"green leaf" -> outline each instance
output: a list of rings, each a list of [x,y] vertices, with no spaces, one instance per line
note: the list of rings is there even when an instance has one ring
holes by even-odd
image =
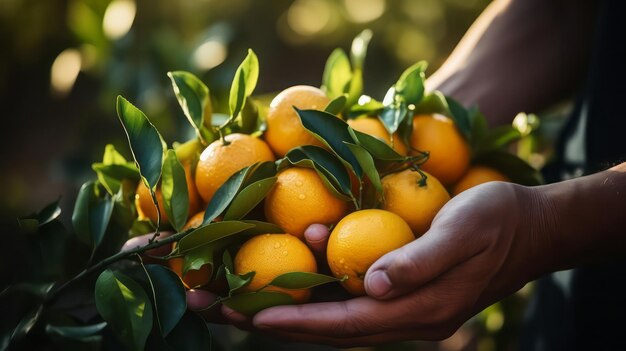
[[[242,169],[231,176],[224,184],[220,186],[211,199],[205,211],[204,222],[205,224],[211,222],[221,214],[231,203],[242,186],[247,176],[253,168],[253,165]]]
[[[248,236],[253,236],[262,234],[285,233],[283,229],[271,223],[253,220],[243,220],[241,222],[255,226],[245,230],[241,232]]]
[[[44,309],[43,303],[39,305],[31,310],[24,316],[13,330],[10,337],[10,341],[16,342],[21,340],[28,335],[43,315]]]
[[[214,222],[197,228],[181,239],[177,248],[180,253],[185,253],[193,249],[207,245],[208,245],[241,232],[247,229],[254,228],[254,224],[237,221],[223,221],[221,222]]]
[[[371,180],[372,184],[378,192],[382,192],[382,186],[379,173],[378,172],[375,165],[374,160],[370,154],[366,149],[359,145],[351,143],[345,143],[352,152],[368,177]]]
[[[229,269],[230,271],[234,270],[234,262],[231,253],[230,254],[229,250],[225,250],[222,256],[222,262],[224,266],[224,269]]]
[[[193,249],[186,253],[184,257],[183,268],[183,276],[187,274],[191,270],[200,270],[203,266],[208,265],[213,268],[215,264],[214,259],[216,249],[215,245],[208,245]],[[191,286],[190,288],[195,288],[195,286]]]
[[[241,275],[231,273],[227,266],[225,269],[226,277],[229,288],[229,296],[233,294],[236,291],[248,285],[252,280],[256,272],[252,271]]]
[[[36,216],[40,226],[47,224],[56,219],[60,216],[61,212],[60,204],[60,197],[58,200],[48,205],[41,210]]]
[[[343,94],[338,96],[331,101],[329,103],[323,110],[327,112],[334,115],[338,115],[343,110],[346,105],[347,101],[347,97],[346,94]]]
[[[395,85],[396,93],[402,96],[407,104],[412,104],[417,105],[422,100],[424,93],[424,89],[425,71],[427,67],[427,63],[424,61],[420,61],[407,69],[402,74]]]
[[[247,134],[251,134],[255,132],[257,128],[259,120],[259,110],[253,98],[249,97],[245,100],[243,108],[241,111],[241,116],[239,132]]]
[[[361,179],[363,172],[358,162],[350,150],[343,142],[354,142],[348,130],[349,126],[345,122],[326,112],[315,110],[301,110],[294,107],[301,120],[304,127],[325,144],[349,166],[353,169],[356,175]]]
[[[354,118],[358,117],[362,115],[366,115],[370,116],[379,115],[382,111],[384,107],[383,103],[372,98],[368,96],[362,95],[359,99],[359,103],[351,106],[349,110],[349,117]],[[363,98],[364,102],[360,99]]]
[[[180,231],[185,224],[189,215],[189,196],[184,167],[178,160],[174,150],[169,149],[166,153],[163,165],[161,189],[163,198],[163,203],[170,222],[176,231]]]
[[[199,79],[191,73],[183,71],[174,71],[166,73],[172,82],[173,89],[177,99],[185,115],[192,126],[195,130],[198,137],[204,139],[201,131],[205,124],[205,120],[207,120],[206,125],[210,125],[211,116],[205,113],[211,111],[211,104],[208,87]]]
[[[81,341],[88,337],[93,336],[102,332],[107,325],[106,321],[96,324],[80,326],[56,326],[49,324],[46,327],[46,333],[50,335],[54,335],[75,340]]]
[[[476,148],[474,150],[477,155],[483,153],[503,148],[512,142],[521,139],[522,137],[521,133],[516,129],[513,126],[507,125],[505,126],[500,126],[493,129],[489,130],[483,138],[477,142]]]
[[[276,175],[277,171],[276,163],[272,161],[266,161],[253,166],[243,184],[243,188],[251,184],[264,179],[273,177]]]
[[[178,276],[171,270],[161,265],[152,264],[144,266],[149,275],[153,291],[153,295],[155,299],[156,313],[163,336],[167,336],[175,327],[185,312],[187,307],[185,290]]]
[[[92,168],[96,173],[98,180],[106,189],[110,195],[114,195],[120,190],[122,181],[126,179],[134,183],[140,180],[140,175],[138,170],[134,163],[130,162],[124,164],[112,164],[96,163],[92,164]]]
[[[107,165],[124,165],[128,163],[128,162],[125,157],[120,154],[115,148],[113,144],[107,144],[105,147],[104,156],[103,154],[102,164]]]
[[[224,220],[235,220],[243,218],[247,214],[257,205],[262,201],[275,184],[277,179],[275,176],[267,179],[260,180],[249,185],[238,193],[231,203],[223,217]]]
[[[310,145],[306,145],[292,149],[288,152],[284,159],[294,166],[305,167],[314,169],[322,179],[326,188],[338,197],[350,200],[349,196],[351,192],[350,179],[348,172],[343,164],[335,155],[320,147]],[[281,161],[280,169],[284,168]]]
[[[471,107],[469,111],[470,122],[471,126],[471,135],[470,142],[472,146],[472,150],[475,154],[480,145],[488,132],[488,124],[486,119],[482,113],[475,107]]]
[[[132,154],[142,176],[146,181],[150,189],[154,189],[158,182],[161,174],[161,170],[164,152],[166,148],[164,141],[154,125],[148,119],[145,114],[121,96],[117,97],[117,112],[119,119],[122,124],[128,139]]]
[[[232,297],[222,300],[222,303],[230,308],[247,316],[251,316],[264,309],[275,306],[292,304],[294,303],[293,299],[290,295],[279,292],[262,291],[258,292],[253,292],[234,295]]]
[[[326,62],[322,82],[322,90],[326,93],[329,98],[334,99],[342,95],[347,92],[352,76],[352,71],[350,62],[345,52],[342,49],[338,48],[331,53]]]
[[[140,285],[129,277],[119,272],[112,271],[108,269],[101,273],[96,282],[95,287],[95,302],[97,310],[105,321],[109,324],[116,335],[125,345],[128,349],[135,350],[143,350],[146,341],[152,327],[153,317],[152,307],[149,299],[146,293]]]
[[[229,99],[229,104],[231,115],[233,118],[238,116],[244,106],[246,98],[254,91],[258,79],[259,71],[258,58],[250,48],[246,57],[237,69],[231,87]]]
[[[91,168],[95,171],[99,181],[106,189],[110,195],[114,195],[119,192],[123,180],[127,179],[135,183],[140,180],[140,176],[139,171],[135,163],[127,161],[114,147],[112,144],[106,144],[104,153],[102,163],[93,163]]]
[[[389,94],[393,94],[393,98],[392,103],[384,107],[384,108],[380,115],[380,119],[388,132],[392,134],[396,132],[401,124],[405,119],[408,115],[408,111],[407,104],[402,96],[397,94],[394,88],[391,88]]]
[[[524,161],[516,156],[505,151],[496,150],[479,155],[475,160],[474,163],[491,167],[501,172],[510,179],[512,182],[528,186],[540,185],[544,183],[543,179],[540,173]]]
[[[185,252],[183,270],[185,274],[189,270],[199,270],[204,265],[209,264],[212,268],[216,266],[215,256],[220,254],[223,250],[240,244],[251,237],[257,235],[271,233],[285,233],[282,229],[273,224],[256,221],[239,221],[235,222],[220,222],[209,224],[213,227],[210,232],[206,230],[204,232],[204,239],[195,237],[196,243],[182,243],[183,247],[180,252]],[[230,224],[226,225],[214,225],[220,223],[236,223],[240,226],[235,228]],[[192,246],[197,244],[200,245],[187,251],[187,247]]]
[[[362,69],[364,64],[368,46],[373,34],[372,30],[365,29],[354,38],[352,44],[350,54],[350,58],[354,69]]]
[[[363,91],[363,68],[368,46],[372,36],[372,30],[366,29],[357,35],[353,40],[350,53],[350,57],[353,70],[348,93],[348,100],[346,106],[349,108],[357,102]]]
[[[449,107],[450,111],[449,117],[452,118],[456,126],[462,134],[467,140],[470,140],[471,126],[468,111],[458,102],[450,97],[446,97],[446,101]]]
[[[369,152],[373,158],[377,160],[388,161],[401,161],[405,159],[405,157],[399,154],[391,147],[386,143],[377,138],[372,136],[365,133],[360,132],[351,128],[350,131],[353,136],[354,141],[359,145]]]
[[[90,181],[84,184],[80,190],[77,198],[72,216],[72,222],[77,235],[80,240],[94,249],[99,246],[103,239],[113,211],[114,203],[112,197],[99,191],[97,182]]]
[[[442,114],[446,116],[450,116],[451,114],[446,97],[439,91],[434,91],[424,96],[420,103],[416,105],[414,112],[415,115],[422,114],[432,114],[437,113]]]
[[[341,279],[326,275],[308,272],[290,272],[281,275],[273,279],[268,285],[289,289],[306,289],[332,282],[339,282]]]
[[[167,343],[173,350],[180,351],[212,350],[212,339],[210,331],[205,321],[195,313],[187,310],[180,321],[165,339]]]

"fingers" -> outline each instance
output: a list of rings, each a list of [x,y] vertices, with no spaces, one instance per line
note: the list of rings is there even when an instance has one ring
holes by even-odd
[[[301,305],[279,306],[264,310],[255,315],[253,319],[254,326],[260,329],[271,330],[279,330],[284,332],[303,333],[335,337],[349,337],[372,333],[392,331],[401,325],[405,318],[403,314],[405,309],[396,308],[389,303],[372,299],[367,297],[361,297],[341,302],[314,303]]]
[[[251,331],[254,329],[252,322],[250,318],[236,311],[225,305],[222,305],[221,309],[221,313],[228,322],[238,328],[242,330]]]
[[[459,263],[469,258],[472,254],[468,244],[458,240],[453,240],[442,231],[433,227],[428,233],[416,240],[398,249],[386,254],[378,260],[368,269],[365,279],[365,287],[368,295],[378,299],[390,299],[413,291],[451,269]]]
[[[315,254],[319,256],[325,256],[326,248],[329,235],[330,234],[328,229],[325,225],[321,224],[312,224],[305,230],[304,235],[306,242]]]
[[[205,321],[213,323],[225,324],[228,322],[221,312],[219,304],[210,308],[209,308],[215,301],[218,297],[217,295],[208,291],[191,289],[186,291],[187,305],[188,309],[198,313]]]

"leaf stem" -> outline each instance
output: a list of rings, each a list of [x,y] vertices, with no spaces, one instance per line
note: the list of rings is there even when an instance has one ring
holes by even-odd
[[[54,290],[47,294],[43,304],[46,305],[52,303],[59,295],[63,291],[69,286],[92,272],[97,271],[116,262],[144,252],[151,249],[157,248],[181,239],[186,236],[190,232],[184,231],[170,236],[161,240],[155,240],[144,246],[139,246],[134,249],[119,252],[93,265],[86,268]]]

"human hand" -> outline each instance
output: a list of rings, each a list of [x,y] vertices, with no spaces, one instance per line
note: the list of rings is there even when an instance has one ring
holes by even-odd
[[[288,339],[344,346],[368,345],[408,339],[438,340],[450,336],[470,317],[492,303],[517,290],[544,270],[544,252],[549,246],[540,233],[549,215],[543,214],[545,199],[534,189],[507,183],[490,183],[469,190],[450,201],[435,218],[429,231],[419,239],[382,257],[370,267],[365,278],[366,296],[339,302],[312,303],[303,305],[273,307],[260,312],[250,321],[238,313],[226,310],[225,315],[234,324],[245,328],[251,326]]]

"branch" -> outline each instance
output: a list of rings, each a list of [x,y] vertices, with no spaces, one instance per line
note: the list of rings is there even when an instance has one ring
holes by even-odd
[[[161,240],[154,241],[144,246],[139,246],[133,249],[119,252],[93,265],[86,268],[58,288],[47,294],[43,304],[46,305],[52,303],[57,298],[60,293],[73,283],[79,280],[83,277],[93,272],[101,269],[120,260],[128,258],[134,255],[139,254],[151,249],[157,248],[181,239],[190,233],[188,231],[184,231],[175,234]]]

